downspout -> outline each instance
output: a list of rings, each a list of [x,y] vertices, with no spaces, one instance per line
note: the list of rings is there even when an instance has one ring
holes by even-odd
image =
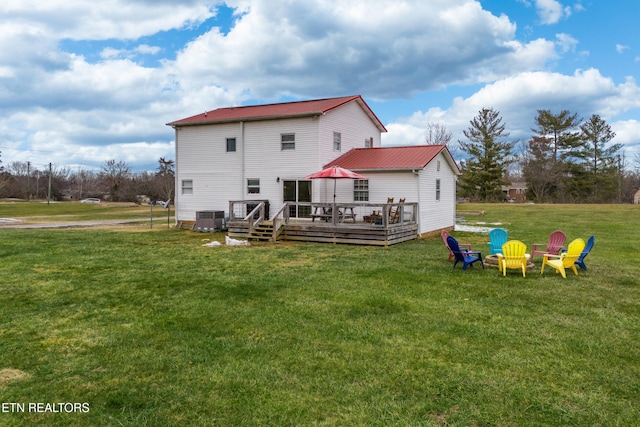
[[[241,176],[240,191],[239,200],[244,200],[244,191],[246,179],[245,174],[245,122],[240,120],[240,132],[241,166]]]
[[[416,216],[416,221],[418,228],[418,233],[420,236],[420,229],[421,231],[420,222],[420,207],[421,203],[420,180],[420,175],[419,171],[414,169],[412,172],[416,177],[417,179],[417,188],[418,200]]]
[[[177,166],[179,164],[178,157],[178,134],[179,128],[174,125],[174,131],[175,135],[174,139],[175,141],[174,148],[175,168],[176,172],[174,175],[174,193],[173,197],[174,207],[175,212],[174,213],[174,217],[175,225],[177,225],[179,220],[178,213],[178,197],[181,192],[181,186],[178,185],[179,183],[178,169]]]

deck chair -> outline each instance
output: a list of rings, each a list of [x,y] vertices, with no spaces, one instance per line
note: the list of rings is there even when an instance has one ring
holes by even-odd
[[[400,206],[395,206],[397,207],[391,207],[389,211],[389,223],[394,224],[400,222],[400,217],[401,211]],[[402,198],[398,200],[401,205],[405,202],[405,198]],[[393,198],[390,199],[393,200]]]
[[[501,228],[496,228],[489,231],[489,235],[490,241],[488,243],[490,250],[490,255],[495,255],[501,252],[503,244],[507,242],[508,235],[507,231]]]
[[[449,252],[448,261],[455,257],[455,256],[451,249],[448,245],[447,239],[450,235],[448,231],[444,229],[441,233],[441,235],[443,242],[447,248]],[[468,251],[466,252],[472,251],[472,249],[471,244],[465,243],[458,243],[459,246],[461,251]]]
[[[483,269],[484,269],[484,265],[481,252],[462,251],[459,246],[457,240],[451,236],[448,236],[447,241],[447,245],[451,250],[454,254],[455,260],[453,267],[454,270],[456,266],[459,262],[463,263],[462,270],[466,270],[467,266],[472,265],[476,262],[480,261]]]
[[[577,265],[580,267],[586,272],[587,268],[584,262],[584,260],[586,257],[590,252],[595,242],[595,236],[592,235],[588,240],[584,249],[578,258],[575,262],[575,265]]]
[[[381,210],[373,210],[369,216],[364,218],[367,220],[365,221],[371,224],[375,224],[376,222],[376,220],[380,220],[380,224],[382,217]]]
[[[566,278],[566,269],[571,268],[576,276],[578,274],[575,263],[585,248],[585,241],[579,238],[572,241],[569,245],[566,252],[562,252],[560,255],[545,254],[541,268],[541,274],[543,274],[545,265],[549,265],[562,275],[563,278]]]
[[[544,256],[546,254],[552,254],[557,255],[562,250],[566,240],[566,236],[564,232],[560,230],[556,230],[549,235],[549,239],[548,243],[536,243],[532,245],[532,250],[531,254],[532,258],[536,255]]]
[[[501,252],[497,254],[499,271],[503,273],[505,277],[507,268],[514,269],[521,269],[523,277],[526,277],[526,269],[530,256],[526,252],[527,247],[523,242],[516,240],[511,240],[506,242],[502,245]]]

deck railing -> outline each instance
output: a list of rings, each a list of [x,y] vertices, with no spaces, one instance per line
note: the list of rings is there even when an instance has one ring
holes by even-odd
[[[267,217],[265,208],[266,204],[262,201],[241,200],[229,202],[230,221],[248,221],[250,230],[263,220],[272,220],[276,229],[292,220],[297,221],[308,221],[322,223],[339,227],[345,225],[356,223],[382,227],[386,228],[395,224],[416,223],[418,211],[418,203],[412,203],[331,203],[285,202],[278,211]]]
[[[239,237],[246,236],[261,239],[267,236],[274,242],[280,238],[279,233],[284,232],[284,240],[290,240],[377,245],[387,245],[413,239],[418,235],[418,203],[298,203],[286,202],[272,215],[268,218],[268,201],[230,201],[229,233]]]

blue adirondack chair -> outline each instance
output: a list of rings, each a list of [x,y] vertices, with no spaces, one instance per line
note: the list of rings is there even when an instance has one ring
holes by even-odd
[[[575,264],[582,268],[586,272],[587,268],[584,262],[584,260],[586,257],[590,252],[594,244],[595,240],[595,236],[592,235],[588,240],[586,245],[584,249],[577,260],[576,259]]]
[[[482,254],[479,252],[466,251],[462,251],[457,241],[454,237],[450,236],[447,239],[448,246],[454,254],[455,260],[453,267],[454,269],[458,262],[464,263],[463,264],[462,270],[466,270],[467,266],[472,265],[473,267],[473,263],[480,261],[483,269],[484,269],[484,264],[482,258]]]
[[[496,228],[489,231],[489,235],[490,241],[488,243],[490,250],[490,255],[495,255],[501,253],[503,245],[507,242],[508,236],[507,231],[501,228]]]

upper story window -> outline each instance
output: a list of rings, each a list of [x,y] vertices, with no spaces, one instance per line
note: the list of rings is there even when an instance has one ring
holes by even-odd
[[[226,141],[226,152],[236,152],[236,138],[227,138]]]
[[[441,188],[441,184],[440,179],[436,179],[436,192],[435,196],[437,202],[438,201],[440,200]]]
[[[371,137],[369,138],[365,138],[364,145],[365,148],[372,148],[373,146],[373,138]]]
[[[368,180],[358,179],[360,180],[354,180],[354,201],[369,201],[369,193]]]
[[[182,180],[181,183],[181,191],[183,195],[189,194],[193,194],[193,181],[191,180]]]
[[[341,133],[337,132],[333,132],[333,150],[336,151],[341,151]]]
[[[289,134],[281,134],[281,150],[294,150],[295,148],[295,134],[291,133],[287,133]]]

